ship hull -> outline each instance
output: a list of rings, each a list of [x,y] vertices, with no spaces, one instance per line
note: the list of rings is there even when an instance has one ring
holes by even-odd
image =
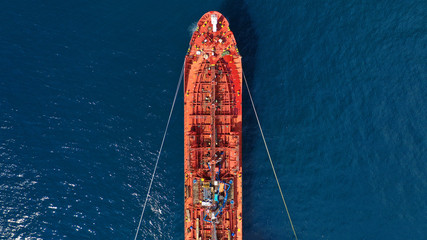
[[[212,11],[207,13],[199,20],[196,30],[193,34],[185,60],[184,71],[184,166],[185,184],[184,195],[185,239],[207,240],[242,239],[242,95],[242,74],[241,57],[238,51],[233,33],[230,30],[228,20],[218,12]]]

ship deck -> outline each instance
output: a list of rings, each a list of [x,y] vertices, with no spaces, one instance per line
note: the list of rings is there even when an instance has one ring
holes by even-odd
[[[242,239],[242,146],[242,78],[241,57],[236,46],[235,38],[229,27],[229,23],[223,15],[218,12],[212,11],[205,14],[199,21],[196,30],[193,34],[185,60],[184,81],[184,133],[185,207],[184,213],[185,221],[185,239],[207,240]]]

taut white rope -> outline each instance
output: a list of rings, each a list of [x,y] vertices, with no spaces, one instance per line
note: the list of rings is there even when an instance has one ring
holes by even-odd
[[[255,115],[261,134],[266,150],[272,169],[282,198],[289,220],[291,226],[296,240],[298,240],[297,234],[296,234],[287,205],[285,201],[284,195],[283,195],[281,187],[277,177],[273,162],[272,161],[269,151],[263,132],[257,113],[252,97],[250,92],[246,78],[244,72],[243,75],[245,83],[251,102]]]
[[[183,65],[178,83],[173,101],[167,122],[164,133],[159,152],[157,158],[155,166],[153,172],[148,190],[141,215],[135,236],[134,240],[136,240],[139,232],[140,227],[143,217],[146,206],[149,196],[152,185],[157,168],[160,157],[168,129],[171,118],[175,104],[179,89],[182,81],[184,68],[184,65]]]

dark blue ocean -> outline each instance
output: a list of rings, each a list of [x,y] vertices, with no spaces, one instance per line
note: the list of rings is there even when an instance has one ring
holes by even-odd
[[[193,26],[204,13],[210,10],[218,10],[228,18],[243,58],[243,66],[299,240],[323,239],[336,240],[427,240],[427,1],[384,1],[277,1],[132,1],[20,1],[0,2],[0,239],[133,239],[147,191]],[[246,92],[244,96],[243,166],[244,170],[244,236],[245,240],[294,239]],[[181,88],[147,207],[138,239],[183,239],[183,109]]]

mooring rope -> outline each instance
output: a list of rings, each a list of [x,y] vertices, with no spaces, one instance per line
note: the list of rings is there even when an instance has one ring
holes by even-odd
[[[291,218],[286,202],[277,176],[274,165],[272,161],[268,147],[266,142],[257,112],[250,92],[246,78],[244,72],[243,75],[245,83],[251,102],[255,115],[261,134],[265,147],[271,166],[280,192],[281,198],[282,196],[283,203],[285,207],[290,224],[296,240],[298,240],[298,238],[292,221]]]
[[[146,197],[143,207],[139,222],[135,236],[134,240],[136,240],[139,232],[147,202],[148,201],[150,192],[159,161],[162,151],[162,150],[167,133],[169,125],[173,111],[178,93],[183,77],[184,67],[184,63],[183,65],[180,76],[177,86],[175,94],[171,108],[168,119],[165,129],[163,137],[158,154],[155,166],[152,175],[150,183]]]

